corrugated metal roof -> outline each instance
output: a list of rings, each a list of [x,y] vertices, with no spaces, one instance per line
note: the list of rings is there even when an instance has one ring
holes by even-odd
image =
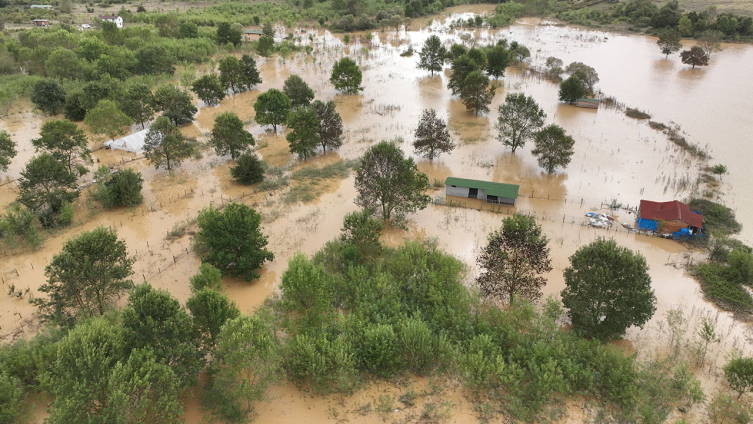
[[[600,100],[598,99],[580,98],[578,98],[577,101],[580,101],[594,103],[600,103]]]
[[[687,205],[679,201],[657,202],[641,200],[639,210],[640,218],[645,219],[668,221],[680,220],[688,224],[693,227],[702,228],[704,220],[702,215],[692,212]]]
[[[259,30],[244,30],[244,34],[252,34],[263,35],[263,31]]]
[[[487,195],[491,195],[499,197],[510,198],[514,199],[518,197],[519,185],[508,184],[477,180],[452,177],[448,177],[445,182],[446,185],[450,185],[473,188],[482,189]]]

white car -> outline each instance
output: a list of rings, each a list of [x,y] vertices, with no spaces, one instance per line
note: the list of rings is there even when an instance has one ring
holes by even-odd
[[[90,29],[91,27],[91,25],[87,24],[82,24],[80,28],[82,30]]]

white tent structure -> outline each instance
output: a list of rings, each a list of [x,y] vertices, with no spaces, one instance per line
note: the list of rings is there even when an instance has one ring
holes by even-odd
[[[104,146],[114,150],[124,150],[138,154],[143,153],[145,140],[148,129],[142,130],[116,140],[105,141]]]

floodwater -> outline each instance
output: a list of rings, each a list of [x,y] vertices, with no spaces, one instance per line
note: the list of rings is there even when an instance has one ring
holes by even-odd
[[[679,149],[660,132],[613,109],[587,110],[557,103],[557,85],[511,68],[501,80],[489,115],[474,117],[446,90],[449,69],[433,77],[415,67],[418,57],[399,57],[410,43],[416,51],[430,34],[437,34],[448,44],[462,32],[447,30],[447,15],[454,19],[492,11],[490,6],[477,5],[451,9],[427,28],[428,20],[415,21],[410,31],[375,32],[372,41],[354,33],[350,46],[326,31],[297,30],[305,45],[313,34],[314,55],[301,53],[287,58],[258,59],[263,82],[256,90],[230,97],[215,107],[201,107],[195,123],[182,129],[188,135],[204,139],[218,114],[229,110],[238,114],[255,137],[259,154],[270,164],[290,171],[302,166],[323,166],[341,159],[357,159],[371,145],[383,139],[403,138],[397,143],[411,156],[412,133],[423,108],[434,108],[447,118],[458,149],[431,162],[415,158],[431,181],[457,176],[521,184],[517,208],[499,208],[466,199],[463,207],[433,205],[408,217],[408,230],[387,229],[381,240],[395,246],[408,239],[436,238],[441,247],[466,263],[469,286],[479,271],[474,262],[489,232],[499,227],[506,214],[521,212],[537,216],[551,242],[553,265],[544,294],[555,295],[564,287],[562,272],[575,250],[603,235],[646,256],[658,300],[658,313],[645,329],[630,329],[622,347],[652,352],[667,348],[664,315],[671,308],[683,309],[692,326],[700,316],[713,316],[726,337],[714,349],[714,358],[703,380],[707,393],[717,384],[713,371],[732,347],[751,353],[748,328],[703,300],[697,283],[685,275],[681,265],[701,256],[672,241],[628,233],[617,225],[609,231],[581,226],[584,214],[613,199],[633,207],[643,198],[660,201],[683,198],[706,189],[695,185],[702,166],[706,165]],[[200,261],[192,252],[190,233],[168,238],[168,233],[192,220],[203,206],[238,201],[254,207],[263,215],[263,228],[276,259],[260,269],[261,279],[251,283],[225,278],[227,294],[245,312],[253,312],[275,289],[291,255],[299,251],[310,255],[339,234],[343,216],[356,209],[353,176],[323,182],[317,198],[307,203],[288,203],[284,199],[285,188],[265,193],[232,183],[229,174],[230,159],[204,149],[201,160],[188,160],[172,175],[151,166],[143,158],[117,151],[97,150],[94,155],[99,164],[129,167],[144,174],[144,204],[136,208],[104,211],[85,195],[76,204],[76,223],[48,238],[38,252],[0,252],[0,275],[5,292],[11,284],[36,296],[44,279],[44,267],[69,237],[100,225],[113,226],[136,258],[134,281],[145,281],[168,290],[183,303],[189,296],[188,278],[196,272]],[[473,31],[478,43],[488,43],[502,37],[523,43],[532,51],[534,66],[540,66],[549,55],[594,66],[601,78],[599,88],[607,95],[651,113],[656,121],[680,124],[689,141],[708,148],[713,157],[710,162],[727,164],[731,174],[723,178],[721,200],[734,207],[745,228],[741,238],[750,243],[753,239],[753,203],[746,195],[747,180],[753,177],[743,150],[753,128],[753,97],[753,81],[747,74],[753,67],[753,47],[729,45],[713,56],[709,68],[689,70],[676,57],[665,61],[652,38],[557,26],[540,20],[525,19],[506,29]],[[321,100],[334,100],[344,122],[346,142],[340,150],[301,163],[288,151],[284,127],[276,132],[254,124],[253,102],[262,90],[282,87],[285,78],[294,73],[303,76]],[[557,123],[576,139],[575,154],[568,169],[546,176],[526,147],[513,155],[495,139],[496,108],[511,91],[532,95],[547,113],[547,123]],[[360,407],[386,393],[397,394],[398,388],[377,384],[346,398],[312,397],[287,384],[271,390],[270,400],[258,403],[258,422],[340,421],[376,422],[388,418],[408,420],[408,415],[359,414]],[[34,334],[40,326],[25,296],[0,296],[0,340],[5,343]],[[26,108],[15,110],[0,125],[11,132],[22,153],[13,161],[6,178],[14,179],[33,152],[30,142],[44,121]],[[339,95],[328,81],[332,63],[344,55],[354,58],[364,71],[364,91],[357,95]],[[473,410],[457,390],[450,389],[441,397],[454,405],[449,422],[465,422]],[[200,423],[203,415],[196,399],[187,400],[186,422]],[[15,183],[0,185],[0,205],[7,206],[15,197]],[[617,221],[632,222],[633,216],[624,210],[616,211]],[[431,189],[431,197],[444,201],[444,189]],[[573,401],[573,415],[581,408]]]

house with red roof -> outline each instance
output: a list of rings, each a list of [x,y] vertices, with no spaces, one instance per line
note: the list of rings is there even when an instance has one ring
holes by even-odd
[[[657,202],[645,200],[641,200],[637,215],[637,223],[638,229],[663,233],[673,233],[686,229],[692,234],[700,234],[704,226],[704,220],[702,215],[696,212],[691,211],[687,205],[679,201]]]

